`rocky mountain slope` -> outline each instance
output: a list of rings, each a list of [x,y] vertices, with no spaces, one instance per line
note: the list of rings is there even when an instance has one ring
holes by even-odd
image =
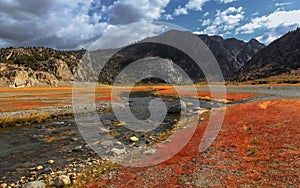
[[[220,66],[222,71],[225,78],[229,78],[230,77],[237,72],[259,51],[265,47],[265,45],[261,43],[254,39],[252,39],[248,42],[241,41],[234,38],[226,39],[221,38],[223,37],[217,36],[197,35],[210,49],[216,58]]]
[[[186,73],[195,81],[204,81],[205,78],[202,72],[187,55],[169,46],[159,44],[147,43],[137,43],[123,49],[115,54],[118,49],[112,50],[100,50],[92,52],[89,54],[99,60],[114,54],[105,65],[104,69],[99,73],[99,68],[96,63],[87,64],[83,64],[81,60],[86,50],[72,51],[62,51],[46,48],[6,48],[0,49],[0,80],[7,82],[9,86],[14,87],[39,86],[46,85],[54,86],[64,82],[73,82],[75,76],[81,80],[85,80],[94,81],[98,80],[102,83],[113,83],[119,72],[132,62],[141,58],[149,58],[158,57],[167,59],[166,64],[160,68],[154,69],[160,73],[160,69],[164,69],[168,72],[174,71],[171,61],[181,66]],[[266,46],[253,39],[248,42],[241,41],[233,38],[229,39],[224,39],[218,36],[197,35],[209,48],[215,56],[220,66],[225,78],[229,78],[243,67],[257,52]],[[181,83],[184,79],[175,74],[171,74],[171,81],[175,80]],[[75,70],[79,64],[84,69]]]
[[[158,57],[168,59],[182,68],[189,76],[192,80],[197,82],[201,81],[205,81],[205,76],[199,68],[193,61],[191,58],[179,50],[167,45],[165,45],[158,43],[147,43],[147,39],[145,39],[146,42],[138,43],[129,46],[121,50],[110,59],[103,69],[101,74],[99,76],[99,80],[105,83],[113,83],[119,72],[131,63],[141,58]],[[233,38],[229,39],[224,39],[219,36],[198,35],[199,38],[207,45],[214,55],[219,64],[225,79],[229,78],[234,74],[250,60],[254,54],[255,54],[266,46],[258,42],[257,40],[253,39],[248,42],[241,41]],[[171,77],[171,81],[179,80],[184,82],[182,76],[178,79],[172,75],[168,75]],[[151,38],[158,38],[164,35],[172,35],[172,32],[181,32],[179,31],[170,31],[159,36]],[[173,66],[163,66],[167,73],[174,68]]]
[[[296,30],[288,33],[282,37],[278,39],[273,42],[267,47],[258,52],[246,65],[242,67],[240,71],[232,77],[232,80],[241,81],[252,80],[271,77],[271,76],[290,75],[290,78],[296,76],[300,77],[300,27]]]
[[[54,86],[61,82],[70,82],[74,80],[74,75],[76,67],[80,62],[81,57],[85,52],[85,50],[75,51],[59,51],[48,48],[44,48],[6,48],[0,49],[0,80],[7,82],[10,87],[42,86],[45,85],[49,86]]]

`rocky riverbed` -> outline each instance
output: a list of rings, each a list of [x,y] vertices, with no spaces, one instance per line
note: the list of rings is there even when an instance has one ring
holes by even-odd
[[[82,177],[82,172],[88,169],[90,173],[98,174],[103,172],[112,168],[112,163],[106,161],[91,149],[90,145],[83,139],[73,118],[64,120],[54,116],[51,122],[39,123],[29,126],[16,126],[7,128],[1,130],[0,145],[1,149],[0,158],[0,176],[2,185],[10,187],[23,187],[30,182],[39,183],[43,182],[48,185],[57,185],[64,181],[72,183]],[[180,129],[177,122],[180,120],[180,115],[184,118],[189,118],[203,112],[193,106],[196,101],[192,99],[185,101],[185,107],[181,114],[180,113],[181,106],[178,106],[178,99],[170,97],[163,97],[162,99],[166,104],[169,111],[160,126],[153,130],[146,133],[133,131],[124,126],[131,121],[124,119],[124,122],[120,122],[113,112],[111,114],[111,104],[107,102],[98,103],[96,108],[102,123],[106,130],[108,135],[117,140],[116,144],[124,145],[128,146],[125,150],[117,145],[111,144],[109,140],[103,141],[99,145],[113,157],[117,157],[127,152],[132,148],[144,148],[145,154],[151,154],[155,153],[155,149],[149,150],[145,149],[156,142],[162,141],[176,129]],[[140,93],[130,98],[130,104],[133,114],[138,118],[145,121],[149,116],[148,104],[153,98]],[[42,109],[42,113],[63,114],[72,113],[72,107],[67,105],[59,108],[55,107]],[[15,116],[30,116],[34,113],[41,113],[41,111],[33,111],[9,112],[5,112],[0,115],[8,117]],[[62,180],[66,175],[69,179]],[[122,101],[116,104],[122,106]],[[208,102],[207,107],[213,107]],[[98,134],[104,134],[100,130]],[[185,125],[180,125],[182,129]]]

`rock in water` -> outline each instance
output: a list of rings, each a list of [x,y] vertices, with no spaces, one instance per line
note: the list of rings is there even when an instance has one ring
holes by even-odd
[[[150,155],[155,154],[156,150],[157,149],[151,149],[144,151],[143,154],[146,155]]]
[[[2,183],[0,186],[2,188],[7,188],[7,184],[6,183]]]
[[[178,104],[171,106],[168,110],[168,114],[178,114],[182,111],[185,111],[186,109],[186,105],[184,101],[180,100],[180,104]]]
[[[136,142],[140,140],[135,136],[131,136],[133,137],[130,137],[130,139],[132,142]]]
[[[25,188],[46,188],[46,184],[44,182],[38,181],[35,181],[25,184]]]
[[[57,177],[56,177],[53,182],[55,184],[52,184],[56,187],[62,187],[67,186],[71,184],[71,181],[69,177],[65,175],[61,175]]]
[[[41,171],[39,170],[43,170],[43,166],[38,166],[37,165],[36,170]]]
[[[195,105],[191,102],[186,102],[186,106],[192,106]]]
[[[55,161],[54,160],[50,160],[47,162],[51,165],[55,163]]]
[[[112,148],[114,149],[110,150],[116,155],[118,156],[122,154],[125,154],[126,152],[125,148],[123,149]]]

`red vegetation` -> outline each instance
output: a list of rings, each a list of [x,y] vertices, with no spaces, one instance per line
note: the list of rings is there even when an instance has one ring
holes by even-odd
[[[194,92],[190,90],[180,90],[180,93],[181,97],[197,97],[204,100],[209,100],[213,99],[215,100],[222,99],[226,100],[225,99],[229,102],[246,99],[253,98],[255,95],[251,93],[235,93],[225,92],[227,93],[219,92],[215,92],[211,93],[210,91],[199,91],[197,92],[197,96],[194,96]],[[159,88],[156,92],[156,94],[163,95],[178,95],[176,89],[170,86],[169,87]],[[186,87],[178,87],[181,88],[188,88]]]
[[[295,187],[299,186],[300,178],[300,118],[299,114],[300,108],[300,100],[283,100],[258,102],[228,107],[221,131],[212,146],[206,151],[199,154],[199,143],[207,125],[207,119],[203,124],[198,126],[192,138],[186,146],[177,154],[167,161],[156,166],[145,168],[137,168],[121,167],[117,170],[117,174],[112,176],[107,174],[97,179],[99,185],[103,185],[115,187],[225,187],[236,187],[240,186],[245,187],[287,187],[292,185]],[[92,184],[96,187],[98,184]]]

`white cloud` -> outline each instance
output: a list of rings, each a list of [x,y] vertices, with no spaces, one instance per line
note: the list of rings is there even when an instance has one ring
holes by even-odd
[[[297,27],[300,26],[300,19],[299,21],[300,14],[300,10],[293,10],[289,11],[278,11],[271,13],[271,14],[260,17],[252,18],[250,22],[236,29],[236,34],[253,34],[258,30],[264,30],[266,31],[264,35],[260,36],[257,37],[258,40],[266,44],[267,44],[273,41],[289,31],[293,30]]]
[[[246,34],[251,34],[255,32],[258,29],[266,28],[267,29],[273,29],[281,25],[285,26],[289,26],[295,24],[300,25],[300,10],[293,10],[291,11],[280,11],[274,12],[269,15],[264,16],[260,17],[252,18],[250,23],[248,23],[244,25],[237,29],[237,33]]]
[[[174,19],[172,15],[170,14],[166,14],[162,17],[166,20],[173,20]]]
[[[189,0],[188,3],[183,6],[177,6],[179,7],[175,9],[173,14],[174,16],[185,15],[189,14],[190,9],[191,10],[196,11],[202,11],[202,9],[206,2],[213,1],[217,1],[221,3],[227,4],[238,0]]]
[[[61,49],[77,49],[83,47],[87,47],[104,33],[116,27],[115,25],[121,25],[142,20],[150,21],[159,19],[164,14],[164,9],[171,0],[119,0],[109,6],[104,6],[98,1],[98,5],[94,7],[95,0],[66,0],[62,1],[56,0],[51,1],[35,0],[16,0],[12,1],[6,0],[1,2],[0,13],[0,20],[1,24],[0,31],[0,47],[11,46],[40,46],[51,47]],[[119,5],[123,5],[133,11],[130,12]],[[108,18],[113,18],[113,22]]]
[[[232,30],[236,28],[244,18],[244,16],[245,12],[244,12],[242,7],[237,8],[233,7],[229,7],[229,8],[223,11],[217,10],[217,12],[213,21],[209,19],[205,20],[202,22],[202,26],[207,26],[202,32],[210,35],[215,34],[227,33],[228,34],[232,32]]]
[[[284,3],[277,3],[274,5],[278,7],[279,6],[284,6],[294,4],[291,2],[286,2]]]
[[[137,19],[139,20],[150,21],[159,19],[165,11],[164,8],[168,5],[171,0],[138,0],[140,1],[134,0],[119,0],[115,2],[113,6],[111,6],[111,10],[118,6],[123,5],[124,10],[119,10],[121,15],[119,16],[122,17],[127,16],[127,14],[138,13],[139,13],[140,18]],[[130,6],[131,10],[127,10]]]
[[[202,11],[202,8],[206,2],[211,1],[209,0],[189,0],[189,2],[183,7],[179,6],[179,7],[175,9],[173,15],[177,16],[181,15],[185,15],[188,14],[189,9],[190,10],[198,11]]]
[[[236,1],[237,0],[220,0],[221,3],[225,3],[226,4]]]
[[[178,8],[174,10],[174,15],[176,16],[183,15],[187,15],[188,13],[188,12],[187,8],[179,7]]]
[[[208,20],[203,20],[202,25],[203,26],[207,26],[211,24],[212,22],[212,20],[210,19],[206,19]]]
[[[208,12],[207,11],[204,15],[205,18],[207,16],[211,13]]]

